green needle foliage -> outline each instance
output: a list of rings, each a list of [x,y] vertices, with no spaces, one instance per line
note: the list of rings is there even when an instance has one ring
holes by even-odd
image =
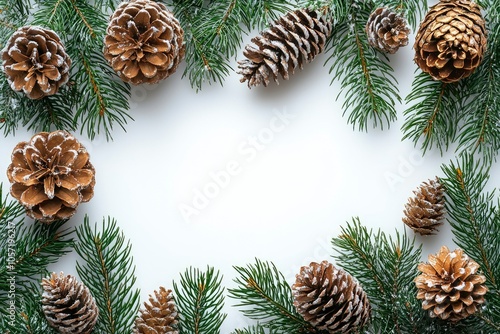
[[[271,331],[266,332],[266,329],[262,326],[260,324],[256,324],[258,325],[248,327],[243,329],[237,329],[231,334],[272,334],[275,332]]]
[[[500,0],[495,0],[477,1],[485,11],[485,18],[488,31],[488,42],[486,51],[481,65],[471,76],[456,83],[446,84],[433,80],[430,76],[419,71],[413,83],[411,92],[406,98],[406,102],[411,105],[404,111],[405,121],[402,127],[404,135],[403,139],[409,139],[421,147],[424,153],[435,145],[442,152],[452,144],[456,144],[458,153],[480,153],[488,160],[493,160],[500,148],[500,132],[499,128],[500,114],[500,105],[497,98],[500,93],[500,71],[498,67],[499,55],[500,17]]]
[[[262,327],[268,329],[273,333],[285,333],[290,334],[308,332],[317,332],[297,312],[293,304],[293,300],[291,288],[280,271],[276,267],[273,263],[266,262],[256,259],[255,264],[250,264],[246,267],[234,267],[240,276],[234,280],[239,287],[233,289],[229,289],[229,296],[239,301],[235,306],[243,307],[241,311],[245,315],[250,318],[261,322],[259,327],[247,330],[251,333],[259,333]]]
[[[9,328],[18,328],[22,319],[20,314],[26,299],[31,298],[33,293],[33,282],[39,283],[48,273],[47,266],[58,261],[60,257],[69,252],[73,244],[72,236],[73,231],[69,229],[60,229],[66,221],[57,221],[49,225],[37,222],[33,223],[23,222],[24,210],[17,202],[9,201],[7,197],[3,197],[2,192],[3,187],[0,183],[0,316],[0,331]],[[14,319],[9,318],[11,309],[15,312]],[[31,308],[24,312],[31,313]],[[10,308],[13,302],[14,307]]]
[[[344,99],[343,106],[344,114],[349,113],[348,122],[362,130],[367,130],[369,124],[383,129],[386,124],[387,128],[397,117],[395,104],[402,101],[397,87],[398,83],[394,75],[394,70],[389,63],[389,58],[369,45],[365,29],[369,16],[376,8],[385,5],[376,1],[362,1],[354,0],[347,2],[338,0],[326,1],[308,1],[321,9],[325,5],[330,9],[334,28],[328,44],[329,57],[327,61],[330,65],[330,71],[333,75],[332,82],[339,79],[341,87],[337,100],[344,93]],[[384,4],[402,12],[412,25],[416,25],[417,18],[426,6],[426,1],[394,1]]]
[[[83,283],[88,287],[96,301],[100,313],[94,332],[110,334],[124,334],[131,333],[133,323],[140,306],[139,290],[133,288],[136,280],[135,268],[131,254],[131,246],[113,218],[103,219],[101,231],[97,231],[97,224],[92,228],[89,222],[89,218],[85,216],[84,223],[76,229],[78,240],[74,248],[83,261],[76,264],[76,269]]]
[[[486,191],[486,187],[489,176],[490,165],[479,159],[474,159],[471,155],[465,154],[457,161],[441,167],[446,177],[440,178],[446,189],[446,208],[449,214],[449,222],[453,229],[456,244],[480,265],[482,272],[487,279],[486,284],[490,290],[485,297],[488,302],[485,307],[481,316],[485,323],[490,325],[489,331],[496,330],[500,332],[500,241],[500,200],[496,195],[496,191]]]
[[[425,314],[421,309],[421,302],[416,299],[417,290],[413,280],[418,274],[417,266],[421,256],[421,247],[415,247],[414,242],[407,235],[396,232],[395,237],[388,236],[380,230],[376,233],[362,225],[358,218],[354,218],[347,226],[342,228],[340,236],[332,239],[336,263],[352,275],[356,277],[367,294],[372,306],[372,328],[383,329],[381,333],[422,333],[422,326]]]
[[[220,333],[220,328],[227,315],[221,312],[224,305],[224,289],[221,284],[222,280],[222,276],[212,267],[207,267],[206,272],[202,272],[198,269],[190,268],[181,276],[179,284],[173,283],[174,290],[176,294],[176,302],[179,312],[180,319],[179,322],[179,334],[196,334],[200,333],[207,334],[216,334]]]
[[[103,130],[108,140],[112,138],[113,126],[117,124],[123,129],[130,117],[127,113],[129,106],[130,87],[119,79],[103,57],[103,42],[110,12],[115,9],[115,2],[110,0],[90,2],[85,0],[46,0],[18,1],[19,5],[9,6],[7,0],[0,0],[0,8],[5,8],[0,14],[0,42],[2,47],[17,28],[26,25],[37,25],[56,31],[61,38],[72,61],[70,79],[67,85],[61,88],[57,94],[38,100],[31,100],[21,93],[13,92],[3,73],[0,76],[0,125],[5,135],[13,133],[20,125],[34,131],[50,131],[55,128],[70,131],[80,130],[92,139]],[[32,15],[25,15],[29,10]]]

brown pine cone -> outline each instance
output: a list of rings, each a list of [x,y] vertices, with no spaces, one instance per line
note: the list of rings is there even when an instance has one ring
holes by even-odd
[[[447,83],[455,82],[471,75],[480,64],[486,49],[487,42],[485,22],[482,16],[480,7],[475,3],[468,0],[443,0],[431,7],[420,26],[416,36],[414,47],[415,51],[415,62],[423,71],[430,74],[434,79]]]
[[[303,68],[304,63],[309,63],[324,50],[326,41],[331,32],[332,26],[322,16],[320,12],[308,9],[298,9],[287,14],[276,21],[267,29],[251,40],[256,46],[250,44],[245,47],[243,54],[247,59],[238,62],[238,74],[242,74],[241,82],[248,81],[248,88],[262,84],[267,87],[271,78],[279,85],[278,78],[279,74],[285,80],[289,80],[289,75],[294,73],[295,68]]]
[[[421,186],[415,191],[414,190],[415,197],[409,199],[405,206],[403,222],[415,232],[424,235],[428,235],[435,234],[439,226],[443,224],[445,211],[444,200],[444,189],[437,177],[435,180],[429,180],[429,182],[423,182]]]
[[[479,306],[485,302],[484,296],[488,290],[484,284],[486,280],[484,276],[477,273],[479,266],[475,261],[471,259],[459,248],[452,252],[444,245],[436,255],[429,255],[428,262],[419,264],[418,268],[422,273],[414,279],[418,290],[417,298],[423,300],[422,307],[424,310],[428,310],[431,317],[438,317],[444,320],[455,322],[465,318],[473,314],[477,311]]]
[[[78,205],[82,202],[88,202],[93,196],[93,190],[95,182],[95,170],[89,159],[89,155],[84,146],[79,143],[77,139],[65,131],[58,130],[50,133],[44,132],[36,134],[27,142],[20,142],[14,149],[11,156],[12,162],[7,169],[7,175],[11,184],[11,195],[15,198],[25,207],[27,215],[44,223],[48,223],[61,219],[68,219],[75,213]]]
[[[178,334],[177,326],[178,320],[178,314],[173,295],[171,290],[167,290],[161,286],[159,291],[154,291],[155,297],[150,295],[149,299],[149,303],[144,302],[144,308],[140,312],[140,316],[137,317],[135,321],[134,334]]]
[[[185,54],[184,32],[177,20],[164,4],[148,0],[133,0],[121,3],[111,17],[105,38],[104,56],[123,81],[136,85],[143,83],[154,84],[168,77],[176,71]]]
[[[94,299],[89,290],[83,283],[77,281],[75,277],[69,275],[65,275],[61,272],[58,277],[57,273],[52,273],[50,277],[42,279],[42,287],[44,291],[42,297],[42,307],[46,318],[50,326],[56,329],[61,333],[76,334],[87,334],[91,333],[98,319],[99,311]]]
[[[368,41],[370,45],[384,52],[392,54],[396,53],[401,46],[406,46],[408,43],[408,37],[410,30],[404,17],[388,7],[380,7],[371,13],[366,25],[366,32],[368,37]]]
[[[71,62],[59,37],[54,31],[35,26],[25,26],[18,29],[10,38],[7,42],[2,52],[3,66],[4,71],[12,89],[16,91],[23,91],[30,99],[37,99],[56,94],[59,88],[68,81]]]
[[[353,277],[342,269],[338,269],[326,261],[319,263],[312,262],[309,266],[302,266],[300,272],[296,277],[296,280],[292,287],[294,299],[294,305],[303,318],[317,329],[329,331],[331,333],[350,333],[362,327],[368,322],[371,312],[371,307],[367,296],[361,287]]]

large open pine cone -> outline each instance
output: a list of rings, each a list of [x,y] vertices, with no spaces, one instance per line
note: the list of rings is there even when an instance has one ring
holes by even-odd
[[[330,263],[323,261],[319,263],[312,262],[309,266],[304,266],[300,268],[300,273],[296,275],[296,280],[292,287],[294,299],[294,305],[303,318],[316,328],[320,330],[325,330],[331,333],[349,333],[358,329],[366,324],[370,317],[371,311],[371,307],[367,295],[354,278],[348,273],[341,269],[337,269]]]
[[[370,15],[366,25],[366,31],[369,44],[378,49],[384,52],[392,54],[396,53],[401,46],[406,46],[408,43],[408,37],[410,30],[404,17],[399,14],[395,11],[387,7],[379,7]]]
[[[148,0],[133,0],[121,3],[111,17],[105,38],[104,56],[115,70],[125,82],[129,82],[135,85],[143,83],[153,84],[168,77],[176,71],[185,54],[184,32],[177,20],[164,4]]]
[[[60,86],[64,84],[68,81],[71,61],[59,37],[54,31],[36,26],[25,26],[18,29],[10,38],[7,42],[2,52],[3,65],[3,69],[10,84],[12,89],[16,91],[23,91],[30,99],[37,99],[56,94]]]
[[[431,317],[438,317],[444,320],[455,322],[469,316],[477,311],[479,305],[485,302],[484,296],[488,290],[484,284],[487,279],[482,275],[476,274],[479,268],[478,263],[468,257],[460,248],[452,252],[444,245],[436,255],[429,255],[428,262],[419,264],[418,268],[422,273],[414,279],[418,290],[417,298],[423,300],[422,304],[423,310],[428,310]]]
[[[251,40],[256,46],[250,44],[245,47],[243,54],[247,59],[238,62],[238,74],[242,74],[241,82],[248,81],[248,87],[261,85],[268,86],[271,78],[278,84],[279,74],[284,80],[289,80],[289,74],[293,74],[296,67],[302,69],[304,64],[312,61],[319,53],[323,52],[327,38],[330,34],[332,28],[331,23],[325,20],[320,12],[308,9],[298,9],[287,14],[276,21],[267,29]]]
[[[89,290],[83,283],[77,281],[75,277],[68,275],[52,273],[50,277],[42,280],[43,295],[42,296],[42,307],[46,318],[50,326],[56,329],[61,333],[74,334],[90,334],[92,331],[97,321],[99,311],[94,299]]]
[[[429,235],[434,234],[438,227],[443,224],[445,211],[444,202],[444,189],[438,178],[434,180],[429,180],[429,182],[423,182],[421,186],[415,191],[414,190],[415,197],[409,199],[405,206],[403,222],[414,231],[422,235]]]
[[[44,132],[36,134],[27,142],[20,142],[14,149],[11,156],[12,162],[7,169],[7,175],[11,184],[11,195],[18,200],[26,209],[28,216],[46,223],[56,220],[69,218],[76,212],[76,208],[80,203],[89,201],[93,196],[93,190],[95,182],[95,170],[89,159],[89,155],[84,146],[80,144],[78,140],[66,131],[58,130],[50,133]]]
[[[485,23],[478,5],[468,0],[442,0],[429,10],[417,32],[414,46],[415,52],[415,62],[423,71],[428,73],[435,79],[446,83],[455,82],[472,74],[481,63],[487,43]]]
[[[134,334],[178,334],[177,324],[178,322],[178,314],[173,295],[171,290],[167,290],[161,286],[159,291],[154,291],[155,297],[150,295],[149,299],[149,303],[145,302],[144,305],[144,309],[141,309],[140,314],[135,321]]]

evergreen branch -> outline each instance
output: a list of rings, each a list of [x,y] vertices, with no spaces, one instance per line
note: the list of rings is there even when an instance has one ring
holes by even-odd
[[[412,90],[406,98],[407,103],[415,103],[403,112],[406,118],[402,128],[404,134],[403,139],[411,139],[416,145],[422,138],[421,147],[424,153],[435,145],[439,148],[441,152],[448,149],[449,145],[454,142],[459,118],[457,110],[461,110],[461,96],[459,87],[455,84],[444,84],[439,81],[433,80],[427,73],[421,72],[416,75],[412,85]]]
[[[19,219],[25,213],[25,209],[22,207],[18,201],[10,200],[8,195],[3,196],[3,183],[0,183],[0,235],[4,235],[4,230],[8,222],[12,222]],[[0,240],[6,240],[1,238],[0,238]]]
[[[294,4],[290,1],[286,0],[251,0],[247,1],[242,1],[244,4],[243,10],[244,14],[244,23],[248,30],[252,30],[256,29],[261,30],[265,29],[270,23],[276,21],[280,16],[294,8]]]
[[[373,308],[373,321],[372,327],[385,328],[389,323],[391,328],[386,331],[393,333],[421,333],[421,324],[424,318],[420,303],[416,298],[416,288],[413,280],[418,274],[417,267],[421,253],[421,248],[414,248],[414,241],[410,240],[405,234],[396,233],[395,239],[388,237],[380,231],[376,234],[361,225],[360,221],[356,218],[342,230],[342,234],[338,237],[333,239],[332,243],[337,254],[334,257],[339,264],[352,275],[357,278],[368,296]]]
[[[129,241],[125,242],[125,237],[123,233],[118,227],[114,219],[103,219],[101,231],[97,231],[97,223],[92,230],[89,222],[89,218],[86,216],[82,225],[77,228],[78,241],[75,246],[75,250],[84,262],[77,261],[76,269],[83,283],[88,287],[95,299],[101,314],[96,325],[96,330],[108,334],[122,334],[131,333],[131,329],[140,305],[139,290],[133,288],[136,281],[135,268],[131,254],[131,246]]]
[[[241,312],[252,319],[262,321],[261,325],[277,333],[299,333],[307,331],[313,331],[311,325],[304,320],[297,312],[293,304],[293,299],[291,289],[281,272],[280,273],[273,263],[263,262],[257,259],[255,264],[250,264],[246,267],[234,267],[240,276],[234,280],[238,284],[238,288],[229,289],[229,296],[240,301],[234,306],[244,307]]]
[[[344,114],[349,111],[348,121],[361,130],[367,130],[369,120],[372,120],[374,127],[388,125],[396,119],[395,101],[401,101],[392,68],[388,63],[388,59],[378,52],[369,46],[365,30],[365,25],[371,10],[371,2],[367,3],[362,1],[352,0],[348,9],[347,18],[340,18],[341,22],[337,25],[330,39],[328,48],[331,54],[326,62],[333,62],[329,70],[333,75],[332,81],[340,78],[341,91],[337,97],[338,99],[343,91],[345,100],[343,104]]]
[[[182,276],[181,274],[180,286],[174,282],[173,286],[176,294],[176,301],[180,316],[180,334],[198,334],[202,333],[211,334],[216,334],[220,333],[220,328],[227,315],[221,312],[224,305],[224,289],[221,284],[222,280],[222,276],[211,267],[207,267],[207,272],[202,272],[198,269],[188,268]]]
[[[231,58],[235,57],[241,44],[243,31],[239,23],[244,21],[244,11],[245,1],[227,0],[203,3],[188,3],[178,0],[174,0],[170,2],[174,9],[174,13],[179,20],[185,32],[186,54],[186,67],[182,77],[188,76],[192,87],[200,90],[204,82],[211,84],[218,81],[222,86],[225,77],[230,74],[231,67],[229,63]]]
[[[88,30],[89,35],[93,38],[95,38],[97,37],[95,32],[92,26],[90,25],[88,20],[85,15],[82,11],[78,6],[75,0],[71,0],[71,3],[73,8],[77,14],[81,21],[85,26]]]
[[[233,332],[230,334],[273,334],[273,332],[266,333],[265,328],[261,325],[258,322],[257,325],[246,327],[248,328],[241,329],[237,329]]]
[[[442,169],[447,177],[441,178],[446,190],[446,208],[450,216],[448,220],[451,224],[457,245],[463,249],[470,256],[479,263],[487,279],[487,283],[490,287],[490,293],[497,293],[500,297],[500,238],[500,217],[499,206],[494,206],[493,201],[495,191],[485,193],[485,187],[489,177],[489,165],[485,166],[483,161],[479,160],[475,161],[471,155],[465,154],[457,163],[451,162],[449,166],[443,165]]]

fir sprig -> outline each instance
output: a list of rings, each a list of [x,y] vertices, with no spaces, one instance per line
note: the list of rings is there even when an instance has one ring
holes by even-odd
[[[212,267],[207,267],[206,273],[191,267],[181,276],[179,285],[175,281],[173,285],[176,296],[175,297],[179,312],[180,318],[179,322],[180,334],[197,334],[201,333],[208,334],[216,334],[220,333],[220,328],[227,315],[221,312],[224,305],[224,289],[222,286],[222,275]]]
[[[394,71],[389,64],[387,57],[370,46],[365,31],[366,23],[373,7],[373,3],[364,1],[352,0],[345,18],[338,18],[339,23],[334,28],[328,47],[329,57],[327,61],[331,64],[330,71],[333,75],[332,80],[340,80],[341,90],[337,98],[344,92],[344,99],[343,106],[344,114],[349,113],[348,122],[360,130],[367,130],[370,121],[376,127],[384,128],[385,124],[387,128],[396,118],[395,104],[401,100],[397,86],[397,81],[394,76]]]
[[[340,236],[332,239],[336,263],[352,275],[357,278],[368,296],[373,308],[372,317],[372,328],[382,328],[384,333],[413,333],[418,334],[422,333],[422,326],[424,315],[420,303],[416,298],[417,291],[413,280],[418,274],[417,266],[421,256],[421,247],[415,247],[414,241],[405,234],[397,232],[393,238],[380,231],[375,233],[362,225],[358,218],[354,218],[346,227],[342,227]]]
[[[244,23],[249,30],[259,29],[260,30],[267,28],[270,23],[275,21],[284,13],[291,10],[293,7],[291,1],[285,0],[249,0],[247,1],[242,1],[244,6],[243,8],[245,17]]]
[[[234,266],[239,275],[234,281],[238,284],[237,288],[229,289],[229,296],[237,300],[237,304],[234,306],[242,307],[241,312],[253,320],[261,321],[261,327],[268,329],[273,333],[285,333],[289,334],[307,332],[315,332],[311,325],[304,320],[297,312],[293,304],[293,300],[291,288],[280,271],[276,267],[273,263],[262,261],[257,258],[255,264],[250,264],[246,267]]]
[[[131,333],[133,323],[140,305],[139,290],[134,288],[136,279],[130,242],[125,240],[125,236],[118,226],[116,220],[109,218],[103,220],[100,232],[97,228],[97,224],[92,228],[86,215],[83,224],[76,229],[78,240],[74,248],[82,260],[77,262],[76,269],[83,283],[88,287],[95,299],[100,312],[95,331],[110,334],[122,334]]]
[[[500,238],[500,201],[495,191],[486,191],[486,187],[489,176],[490,165],[466,153],[455,162],[441,166],[446,177],[440,178],[446,189],[446,208],[449,214],[448,220],[451,225],[456,244],[480,265],[481,270],[487,279],[486,281],[489,291],[485,297],[489,301],[483,309],[483,319],[486,324],[498,324],[492,328],[500,331],[500,309],[494,306],[500,304]]]

